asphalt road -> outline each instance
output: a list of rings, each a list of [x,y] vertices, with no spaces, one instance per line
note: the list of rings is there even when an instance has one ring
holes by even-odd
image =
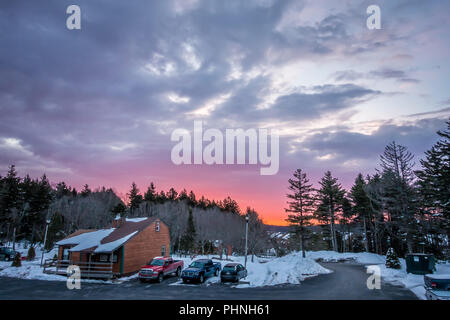
[[[304,280],[300,285],[283,285],[254,288],[237,288],[233,285],[214,283],[215,278],[202,285],[190,284],[182,285],[177,278],[168,278],[162,283],[141,283],[136,279],[117,284],[81,283],[81,290],[68,290],[64,281],[25,280],[10,278],[0,278],[0,299],[165,299],[192,299],[196,300],[207,299],[251,299],[262,300],[269,299],[288,300],[309,299],[320,300],[324,299],[335,300],[377,300],[381,299],[388,300],[404,300],[417,299],[413,293],[405,288],[382,282],[380,290],[369,290],[365,284],[369,275],[366,272],[364,266],[352,263],[321,263],[325,267],[335,272]]]

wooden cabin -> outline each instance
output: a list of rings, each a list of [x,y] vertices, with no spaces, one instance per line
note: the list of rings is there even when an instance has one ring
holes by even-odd
[[[82,277],[97,278],[110,278],[133,274],[154,257],[159,256],[168,256],[170,248],[170,236],[168,227],[158,218],[116,218],[113,222],[112,227],[108,229],[92,230],[79,230],[60,241],[56,243],[59,247],[55,273],[66,274],[67,265],[79,265]]]

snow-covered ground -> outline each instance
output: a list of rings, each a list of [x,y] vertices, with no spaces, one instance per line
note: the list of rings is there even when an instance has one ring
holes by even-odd
[[[381,272],[381,276],[384,281],[394,284],[402,285],[409,289],[421,299],[426,299],[424,285],[424,275],[407,274],[406,269],[406,263],[404,259],[400,257],[401,269],[393,269],[385,267],[386,258],[385,256],[369,253],[362,252],[360,253],[339,253],[331,251],[317,251],[315,252],[307,252],[307,257],[315,260],[319,259],[330,262],[351,259],[359,263],[366,265],[379,265]],[[436,266],[436,272],[432,275],[448,275],[450,278],[450,264],[446,263],[438,263]]]
[[[332,272],[321,266],[311,258],[307,258],[303,259],[299,253],[293,253],[280,258],[266,259],[255,257],[253,263],[250,255],[247,262],[248,275],[243,284],[236,285],[239,288],[265,286],[284,284],[298,284],[305,278]],[[11,266],[11,262],[0,261],[0,276],[28,279],[66,281],[67,277],[59,275],[47,274],[43,273],[40,265],[41,249],[36,247],[36,257],[34,261],[22,261],[22,266],[18,268]],[[213,261],[222,263],[222,267],[229,262],[235,262],[244,264],[244,256],[230,256],[228,260],[213,259]],[[137,278],[137,274],[131,276],[122,278],[115,282],[99,280],[88,280],[82,279],[82,282],[119,283]],[[180,259],[184,261],[184,267],[189,266],[193,260],[203,258],[213,258],[213,256],[197,256],[193,259],[186,257],[173,256],[174,259]],[[220,277],[213,277],[206,280],[206,285],[219,282]],[[24,257],[28,251],[19,244],[17,250],[21,252]],[[45,258],[51,258],[55,254],[56,248],[50,252],[45,254]],[[185,285],[179,281],[171,285]]]
[[[411,290],[421,299],[425,299],[424,281],[422,275],[407,274],[405,260],[400,258],[401,269],[391,269],[385,267],[385,256],[369,253],[339,253],[331,251],[312,251],[306,253],[306,258],[302,258],[301,252],[294,252],[283,257],[265,258],[254,257],[253,263],[251,256],[248,256],[247,264],[248,276],[237,288],[268,286],[283,284],[299,284],[306,278],[332,272],[318,264],[316,260],[328,262],[336,261],[351,260],[364,265],[379,265],[383,280],[395,284],[400,284]],[[0,261],[0,276],[28,279],[66,281],[67,277],[59,275],[43,274],[40,264],[42,250],[36,246],[36,257],[34,261],[22,261],[22,266],[18,268],[11,267],[11,262]],[[223,266],[230,262],[244,263],[244,256],[230,256],[228,260],[214,259],[215,256],[197,256],[193,259],[189,257],[180,257],[176,255],[172,258],[183,260],[186,268],[193,260],[202,258],[212,258],[216,262],[220,262]],[[137,274],[127,277],[121,278],[117,281],[89,280],[83,278],[81,282],[93,282],[109,284],[114,283],[120,283],[137,278]],[[450,264],[441,263],[436,265],[437,270],[435,274],[446,274],[450,276]],[[27,249],[23,248],[23,243],[18,243],[16,248],[23,256],[27,256]],[[206,280],[206,285],[219,282],[219,277],[213,277]],[[56,252],[56,248],[45,254],[45,258],[52,258]],[[184,285],[180,280],[171,285]]]
[[[35,248],[36,256],[33,261],[27,261],[25,260],[21,261],[21,267],[11,267],[12,261],[0,261],[0,276],[5,277],[9,277],[25,279],[43,280],[54,281],[67,281],[67,277],[62,275],[49,274],[43,273],[43,269],[40,265],[42,252],[41,247],[37,246]],[[16,243],[16,251],[20,252],[23,257],[27,256],[28,249],[24,247],[24,243]],[[56,247],[44,255],[44,260],[47,259],[53,258],[57,251]],[[110,281],[96,280],[86,279],[82,279],[82,282],[99,283],[111,283]]]
[[[332,272],[320,265],[312,259],[308,258],[303,259],[300,253],[293,253],[283,257],[270,259],[254,257],[253,263],[251,256],[248,256],[247,263],[248,276],[243,280],[244,284],[240,284],[235,287],[239,288],[269,286],[283,284],[298,284],[306,278]],[[228,263],[234,262],[244,264],[245,256],[230,256],[229,261],[214,259],[213,262],[220,262],[224,266]],[[206,256],[197,256],[193,259],[182,257],[174,256],[174,259],[182,259],[186,268],[194,259],[209,258]],[[211,277],[206,281],[206,285],[220,281],[219,277]],[[179,285],[183,283],[179,281],[172,285]],[[213,256],[208,257],[213,258]]]

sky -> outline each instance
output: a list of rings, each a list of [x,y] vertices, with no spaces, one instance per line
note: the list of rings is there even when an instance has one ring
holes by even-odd
[[[448,17],[450,3],[436,0],[339,1],[307,0],[266,0],[224,1],[220,0],[104,1],[65,0],[27,1],[0,1],[0,174],[5,175],[9,164],[15,164],[19,173],[38,177],[45,173],[53,183],[63,181],[79,190],[86,183],[92,188],[103,186],[112,188],[123,198],[134,181],[143,193],[152,181],[158,190],[186,189],[215,200],[231,196],[244,209],[249,205],[258,211],[267,224],[284,224],[288,180],[295,169],[302,168],[315,186],[327,169],[349,190],[358,173],[373,174],[386,144],[394,140],[414,152],[416,164],[437,139],[436,131],[445,128],[445,121],[450,117],[450,23]],[[174,165],[170,156],[175,143],[171,139],[172,132],[179,127],[193,132],[194,120],[201,120],[205,129],[252,129],[265,128],[277,130],[280,136],[280,168],[276,175],[260,175],[259,165]],[[77,4],[81,10],[81,30],[70,30],[66,28],[67,6]],[[374,4],[381,8],[381,30],[369,30],[366,25],[368,6]]]

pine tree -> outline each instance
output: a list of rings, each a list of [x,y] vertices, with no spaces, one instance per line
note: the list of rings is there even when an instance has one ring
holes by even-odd
[[[14,267],[21,267],[21,260],[20,255],[19,253],[15,253],[17,254],[15,255],[11,266]]]
[[[130,209],[131,214],[133,214],[133,211],[139,208],[140,205],[143,201],[143,197],[138,193],[140,192],[135,183],[136,182],[133,182],[129,193],[127,195],[129,200],[129,204],[128,205]]]
[[[396,253],[395,252],[393,248],[389,248],[386,255],[386,267],[396,269],[400,269],[401,267],[401,265]]]
[[[170,188],[169,192],[168,190],[167,196],[170,201],[174,201],[176,200],[178,195],[177,191],[173,188]]]
[[[289,185],[288,189],[292,192],[287,194],[288,202],[287,200],[288,207],[284,210],[289,213],[286,220],[294,230],[294,234],[298,237],[300,244],[300,251],[302,252],[302,256],[305,257],[306,255],[304,246],[306,234],[308,230],[306,227],[311,225],[311,219],[313,218],[314,200],[312,184],[309,184],[309,181],[306,176],[306,173],[303,173],[301,169],[297,169],[293,174],[294,178],[288,180]]]
[[[190,209],[189,207],[189,214],[187,223],[187,227],[184,235],[182,239],[182,244],[184,248],[187,252],[191,253],[193,252],[195,248],[196,238],[196,233],[194,220],[191,207]]]
[[[27,260],[30,261],[34,260],[36,255],[34,246],[30,246],[29,250],[28,248],[27,256]]]
[[[83,189],[80,193],[82,197],[86,197],[90,195],[92,192],[88,185],[89,184],[85,184]]]
[[[414,177],[412,169],[414,165],[413,161],[413,155],[404,147],[393,142],[386,146],[384,152],[381,156],[382,177],[384,188],[385,207],[389,216],[388,230],[390,234],[391,241],[391,245],[395,250],[403,255],[405,251],[403,247],[406,241],[407,251],[412,253],[420,235],[416,219],[417,207],[417,194],[412,184]]]
[[[421,214],[424,220],[422,233],[430,235],[426,239],[431,239],[428,243],[428,250],[440,256],[443,248],[447,245],[441,235],[447,233],[447,239],[450,235],[450,139],[450,119],[447,123],[447,131],[437,131],[437,133],[441,139],[431,147],[431,149],[425,152],[425,159],[420,161],[422,169],[415,172],[417,177],[418,194],[420,198]]]
[[[56,211],[52,216],[50,222],[48,230],[47,240],[45,246],[45,250],[49,251],[53,248],[55,243],[63,238],[65,234],[63,233],[64,225],[64,216],[58,211]]]
[[[356,219],[362,223],[364,235],[364,239],[365,251],[369,253],[368,238],[368,226],[371,216],[370,199],[366,191],[366,183],[361,173],[359,173],[356,179],[354,184],[351,189],[350,193],[350,197],[353,203],[353,210],[356,215]]]
[[[111,211],[113,218],[115,218],[119,215],[121,217],[123,217],[125,215],[127,207],[121,202],[120,202],[112,208]]]
[[[17,172],[14,165],[10,165],[7,174],[2,180],[2,185],[0,191],[0,225],[5,225],[13,222],[11,214],[13,208],[18,208],[20,201],[20,177],[17,176]]]
[[[341,186],[336,178],[333,178],[330,171],[327,171],[324,176],[319,183],[321,186],[317,193],[319,204],[315,212],[317,219],[328,224],[330,228],[330,234],[332,246],[333,251],[338,251],[338,247],[337,242],[335,225],[338,213],[341,209],[342,201],[345,194],[345,190]]]
[[[150,185],[144,195],[144,201],[149,202],[155,202],[156,200],[156,192],[155,187],[153,182],[151,182]]]

